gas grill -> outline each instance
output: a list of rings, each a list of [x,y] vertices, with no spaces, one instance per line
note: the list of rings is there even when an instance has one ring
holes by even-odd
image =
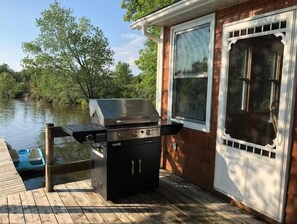
[[[156,110],[152,104],[149,100],[139,99],[92,99],[89,104],[90,106],[90,115],[92,120],[92,124],[98,125],[107,129],[107,141],[111,142],[116,141],[130,140],[134,139],[156,137],[160,136],[160,126],[158,126],[159,116]]]
[[[161,147],[161,135],[170,134],[175,134],[181,129],[182,125],[174,123],[160,122],[158,113],[150,101],[143,99],[91,99],[89,103],[91,124],[83,125],[70,125],[62,126],[63,130],[74,137],[78,142],[86,144],[92,144],[93,147],[92,152],[93,168],[91,171],[91,179],[92,187],[107,201],[126,194],[145,190],[156,189],[159,185],[159,174]]]

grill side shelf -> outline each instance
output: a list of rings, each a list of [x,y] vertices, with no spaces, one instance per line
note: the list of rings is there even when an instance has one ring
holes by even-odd
[[[176,134],[182,129],[183,125],[184,124],[178,123],[177,123],[169,121],[160,121],[159,126],[160,124],[161,130],[161,135],[172,135]]]
[[[83,124],[81,125],[65,125],[61,127],[63,131],[75,138],[75,140],[76,140],[82,144],[86,144],[102,142],[106,141],[106,134],[107,130],[97,125]]]

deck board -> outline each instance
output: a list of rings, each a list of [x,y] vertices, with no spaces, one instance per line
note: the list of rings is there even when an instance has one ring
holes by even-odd
[[[22,192],[21,191],[20,196],[22,203],[23,209],[25,222],[28,223],[37,224],[41,224],[41,220],[38,212],[38,208],[37,207],[33,196],[32,191],[25,191],[27,192]]]
[[[43,187],[42,189],[34,190],[32,191],[33,195],[40,217],[42,223],[47,224],[56,224],[58,223],[55,215],[49,203],[48,197],[52,197],[51,194],[47,194],[45,193]]]
[[[80,208],[82,208],[82,210],[85,215],[91,223],[103,223],[105,222],[101,215],[97,212],[95,208],[89,201],[85,195],[84,195],[82,190],[78,188],[78,186],[74,183],[68,183],[66,186],[68,190],[71,194],[77,203]]]
[[[7,199],[7,203],[9,218],[9,222],[12,223],[25,224],[25,222],[23,208],[19,194],[10,194],[12,195],[8,195]]]
[[[0,223],[9,223],[8,211],[7,202],[7,197],[3,196],[0,196]]]
[[[70,194],[65,185],[59,185],[55,187],[56,192],[57,191],[67,210],[69,212],[72,219],[74,223],[89,223],[89,221],[86,216],[85,216],[83,211],[82,208],[80,208],[76,201],[71,194]],[[49,197],[52,193],[48,193]]]
[[[51,194],[47,196],[47,198],[52,209],[56,217],[58,223],[67,223],[71,224],[74,223],[69,213],[62,200],[57,192],[52,192]]]
[[[98,195],[96,195],[86,182],[87,181],[78,181],[80,182],[76,182],[76,184],[80,190],[85,190],[83,194],[85,195],[85,196],[96,209],[97,212],[100,213],[100,214],[107,223],[122,223],[121,219],[118,217],[112,209],[113,208],[108,207],[102,198]]]
[[[235,206],[231,206],[223,201],[215,197],[210,193],[201,189],[193,184],[190,183],[181,178],[180,178],[175,175],[171,175],[167,179],[168,173],[166,172],[161,172],[162,181],[166,190],[170,191],[173,189],[183,194],[188,195],[191,199],[195,201],[197,207],[197,203],[202,204],[204,211],[209,211],[213,214],[217,214],[220,217],[222,217],[233,222],[244,223],[252,223],[259,224],[264,222],[256,220],[251,216],[244,213]]]
[[[161,170],[160,177],[160,186],[157,190],[143,192],[131,195],[111,201],[104,201],[100,195],[93,191],[89,180],[74,182],[55,186],[55,192],[47,193],[44,188],[4,196],[0,196],[0,223],[107,223],[199,223],[218,223],[235,224],[239,223],[244,224],[260,224],[265,223],[259,220],[226,202],[175,175]]]
[[[16,170],[12,160],[8,151],[8,149],[5,143],[4,139],[0,138],[0,195],[8,195],[14,193],[22,192],[26,190],[25,186],[20,176]]]

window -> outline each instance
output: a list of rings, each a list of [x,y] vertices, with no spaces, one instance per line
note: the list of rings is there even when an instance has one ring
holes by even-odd
[[[184,126],[193,129],[205,131],[209,132],[211,96],[213,58],[214,14],[186,23],[176,26],[171,29],[171,39],[172,47],[171,62],[170,83],[169,104],[170,108],[169,113],[171,120],[184,123]]]
[[[271,34],[268,35],[239,40],[234,44],[231,45],[229,56],[229,66],[228,89],[227,97],[226,118],[225,125],[227,134],[229,134],[234,138],[243,140],[262,145],[270,144],[272,145],[277,133],[278,108],[280,93],[280,89],[281,73],[283,57],[284,44],[281,42],[282,38]]]

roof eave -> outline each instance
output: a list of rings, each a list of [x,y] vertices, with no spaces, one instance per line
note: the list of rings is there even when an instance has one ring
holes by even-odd
[[[192,19],[196,17],[196,18],[203,15],[214,12],[214,11],[247,1],[248,0],[223,0],[225,1],[219,0],[182,0],[175,3],[159,10],[153,13],[139,19],[134,22],[131,26],[132,29],[141,29],[144,25],[147,26],[153,25],[160,26],[169,26],[183,21]]]

